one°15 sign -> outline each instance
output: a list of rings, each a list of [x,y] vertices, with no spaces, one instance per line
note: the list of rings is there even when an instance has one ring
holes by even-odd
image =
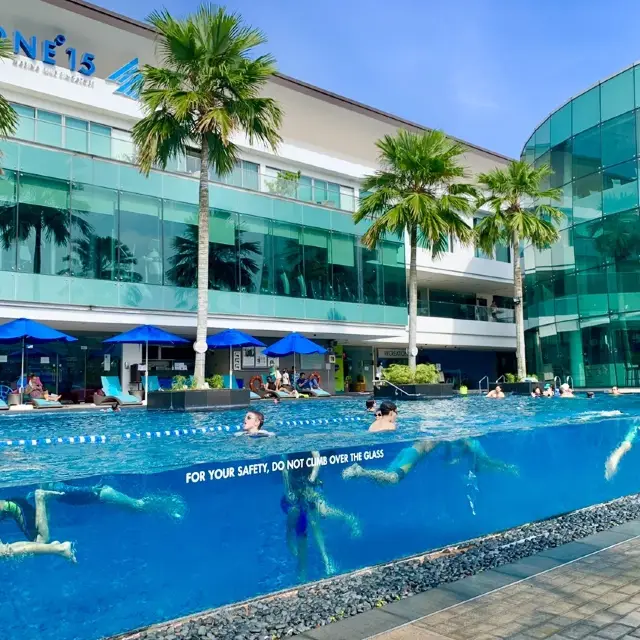
[[[64,46],[66,42],[66,36],[62,34],[57,34],[53,40],[46,39],[42,40],[39,48],[37,37],[33,36],[26,38],[20,31],[15,30],[13,34],[13,50],[15,55],[24,55],[33,60],[40,60],[45,64],[54,66],[58,64],[56,56],[59,48]],[[79,53],[74,47],[68,47],[63,50],[68,60],[68,67],[70,71],[77,72],[86,76],[91,76],[96,72],[95,61],[95,54],[89,52]],[[0,38],[7,38],[7,32],[0,26]]]

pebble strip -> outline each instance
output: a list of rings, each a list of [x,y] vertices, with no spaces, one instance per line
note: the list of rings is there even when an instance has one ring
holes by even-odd
[[[386,604],[483,571],[516,561],[544,550],[562,545],[626,522],[640,518],[640,494],[637,494],[464,543],[451,553],[434,553],[373,567],[277,594],[251,600],[115,636],[110,640],[279,640]]]

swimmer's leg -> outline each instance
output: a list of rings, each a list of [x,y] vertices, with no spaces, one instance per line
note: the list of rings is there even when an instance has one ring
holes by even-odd
[[[325,570],[326,575],[330,576],[336,573],[336,567],[334,562],[327,552],[325,544],[324,536],[322,531],[316,514],[310,515],[309,525],[313,536],[321,555]]]
[[[499,471],[512,473],[516,475],[520,472],[516,465],[510,464],[503,461],[491,458],[486,452],[478,440],[474,439],[468,439],[463,441],[465,449],[472,458],[472,466],[475,473],[483,471]]]
[[[356,516],[352,514],[344,512],[330,505],[323,499],[318,499],[317,506],[318,512],[322,518],[341,519],[350,527],[352,537],[359,537],[361,534],[360,522]]]
[[[308,543],[307,532],[300,529],[300,519],[301,515],[299,507],[294,507],[287,513],[286,530],[287,545],[291,554],[297,561],[297,575],[300,582],[306,581],[307,573]]]
[[[35,516],[36,542],[44,543],[48,543],[50,538],[47,506],[46,502],[48,498],[64,495],[62,492],[38,489],[34,492]]]
[[[174,494],[168,495],[146,496],[142,498],[134,498],[116,490],[110,486],[106,485],[99,488],[98,494],[99,501],[104,503],[122,507],[136,511],[153,512],[158,512],[167,514],[176,519],[183,519],[186,509],[185,501],[178,495]]]
[[[381,484],[397,484],[400,480],[400,474],[396,471],[390,471],[378,469],[368,470],[370,469],[365,469],[355,462],[353,465],[345,469],[342,473],[343,479],[347,480],[355,478],[366,478]]]
[[[58,555],[75,562],[75,555],[70,542],[60,542],[50,542],[52,543],[32,542],[17,542],[9,544],[2,544],[0,541],[0,558],[4,558],[19,557],[31,555]]]

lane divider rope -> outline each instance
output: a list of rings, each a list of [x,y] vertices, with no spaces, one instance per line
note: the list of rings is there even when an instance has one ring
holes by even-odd
[[[21,438],[0,440],[0,447],[17,447],[68,444],[72,445],[79,444],[98,444],[110,442],[142,440],[222,432],[239,432],[243,426],[215,425],[217,426],[159,431],[129,432],[123,434],[101,435],[56,436],[41,438]],[[361,417],[343,417],[341,418],[320,418],[314,419],[278,421],[274,423],[279,426],[294,426],[323,425],[360,422],[365,419]]]

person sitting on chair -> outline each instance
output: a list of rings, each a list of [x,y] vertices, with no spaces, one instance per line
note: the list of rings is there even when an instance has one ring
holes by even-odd
[[[48,401],[59,401],[60,396],[55,394],[51,394],[45,389],[39,377],[34,374],[30,374],[28,380],[28,384],[26,389],[26,393],[29,394],[32,399],[44,399]]]

